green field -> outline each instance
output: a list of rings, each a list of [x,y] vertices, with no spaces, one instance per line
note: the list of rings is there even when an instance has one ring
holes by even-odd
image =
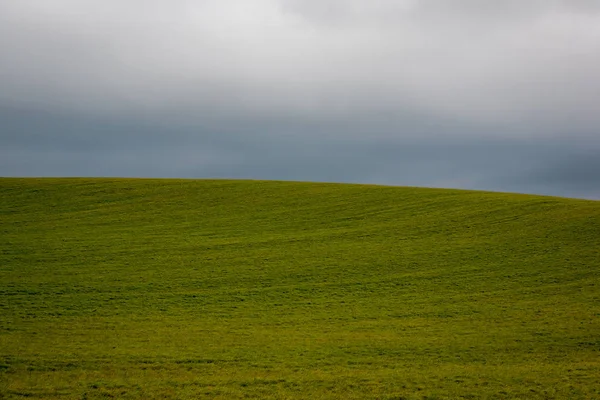
[[[441,399],[445,398],[600,399],[600,202],[524,195],[451,190],[292,182],[94,179],[0,179],[0,398],[96,399],[101,398],[148,399],[168,398],[271,399]]]

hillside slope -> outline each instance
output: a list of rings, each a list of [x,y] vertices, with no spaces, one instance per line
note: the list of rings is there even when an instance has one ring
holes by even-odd
[[[600,398],[600,202],[535,196],[468,191],[289,182],[98,179],[0,179],[0,398],[215,398],[519,398]]]

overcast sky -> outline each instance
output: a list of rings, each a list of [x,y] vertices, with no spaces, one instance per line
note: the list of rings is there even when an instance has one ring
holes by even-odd
[[[348,182],[508,191],[600,199],[600,0],[90,0],[0,0],[0,176],[98,176],[271,179]]]

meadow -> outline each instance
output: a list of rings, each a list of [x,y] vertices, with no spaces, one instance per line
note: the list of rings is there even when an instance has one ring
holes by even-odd
[[[341,184],[255,181],[108,179],[31,179],[1,178],[0,183],[0,398],[87,399],[115,398],[130,399],[459,399],[600,399],[600,201],[486,192]]]

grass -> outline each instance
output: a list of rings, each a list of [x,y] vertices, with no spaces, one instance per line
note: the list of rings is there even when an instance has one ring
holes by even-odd
[[[170,398],[265,399],[432,399],[455,398],[600,399],[600,202],[547,197],[468,191],[291,182],[95,179],[0,179],[0,398],[97,399],[101,398],[148,399]]]

